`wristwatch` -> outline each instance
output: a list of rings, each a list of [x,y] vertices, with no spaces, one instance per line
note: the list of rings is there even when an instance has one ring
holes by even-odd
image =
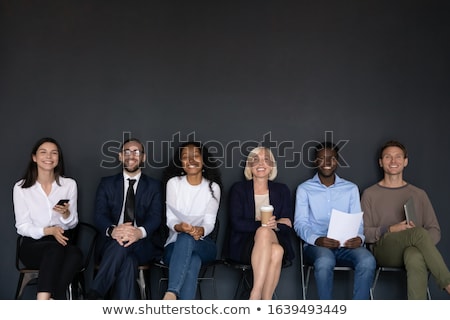
[[[117,226],[114,225],[110,225],[112,226],[108,227],[107,232],[108,236],[111,237],[112,237],[112,233],[115,227]]]

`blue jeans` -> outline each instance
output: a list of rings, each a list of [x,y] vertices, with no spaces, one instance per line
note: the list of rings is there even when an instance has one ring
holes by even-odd
[[[318,246],[306,245],[304,248],[305,261],[310,264],[314,265],[314,274],[318,290],[319,299],[324,300],[332,300],[334,272],[334,266],[346,266],[354,268],[354,278],[353,299],[358,300],[365,300],[370,299],[370,290],[374,277],[376,262],[374,257],[370,251],[363,247],[352,249],[345,248],[331,249]]]
[[[207,237],[202,240],[196,240],[191,236],[185,233],[179,233],[176,242],[168,244],[165,249],[163,260],[164,263],[169,266],[169,270],[168,291],[175,293],[178,299],[183,300],[192,300],[196,298],[197,282],[198,276],[202,263],[213,261],[216,257],[217,253],[216,243]]]

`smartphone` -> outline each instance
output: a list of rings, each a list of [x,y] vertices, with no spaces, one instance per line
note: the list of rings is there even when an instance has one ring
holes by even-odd
[[[60,206],[66,205],[64,204],[69,202],[69,199],[62,199],[58,201],[57,205],[62,205]]]

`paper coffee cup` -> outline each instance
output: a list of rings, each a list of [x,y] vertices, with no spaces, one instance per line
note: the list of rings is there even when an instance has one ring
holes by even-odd
[[[261,206],[260,210],[261,216],[261,224],[262,226],[266,226],[269,220],[273,214],[273,211],[274,209],[272,205],[264,205],[266,206]]]

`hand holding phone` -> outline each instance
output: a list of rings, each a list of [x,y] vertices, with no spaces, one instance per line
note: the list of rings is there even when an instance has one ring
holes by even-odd
[[[69,199],[62,199],[58,201],[57,205],[63,206],[67,203],[69,203]]]

